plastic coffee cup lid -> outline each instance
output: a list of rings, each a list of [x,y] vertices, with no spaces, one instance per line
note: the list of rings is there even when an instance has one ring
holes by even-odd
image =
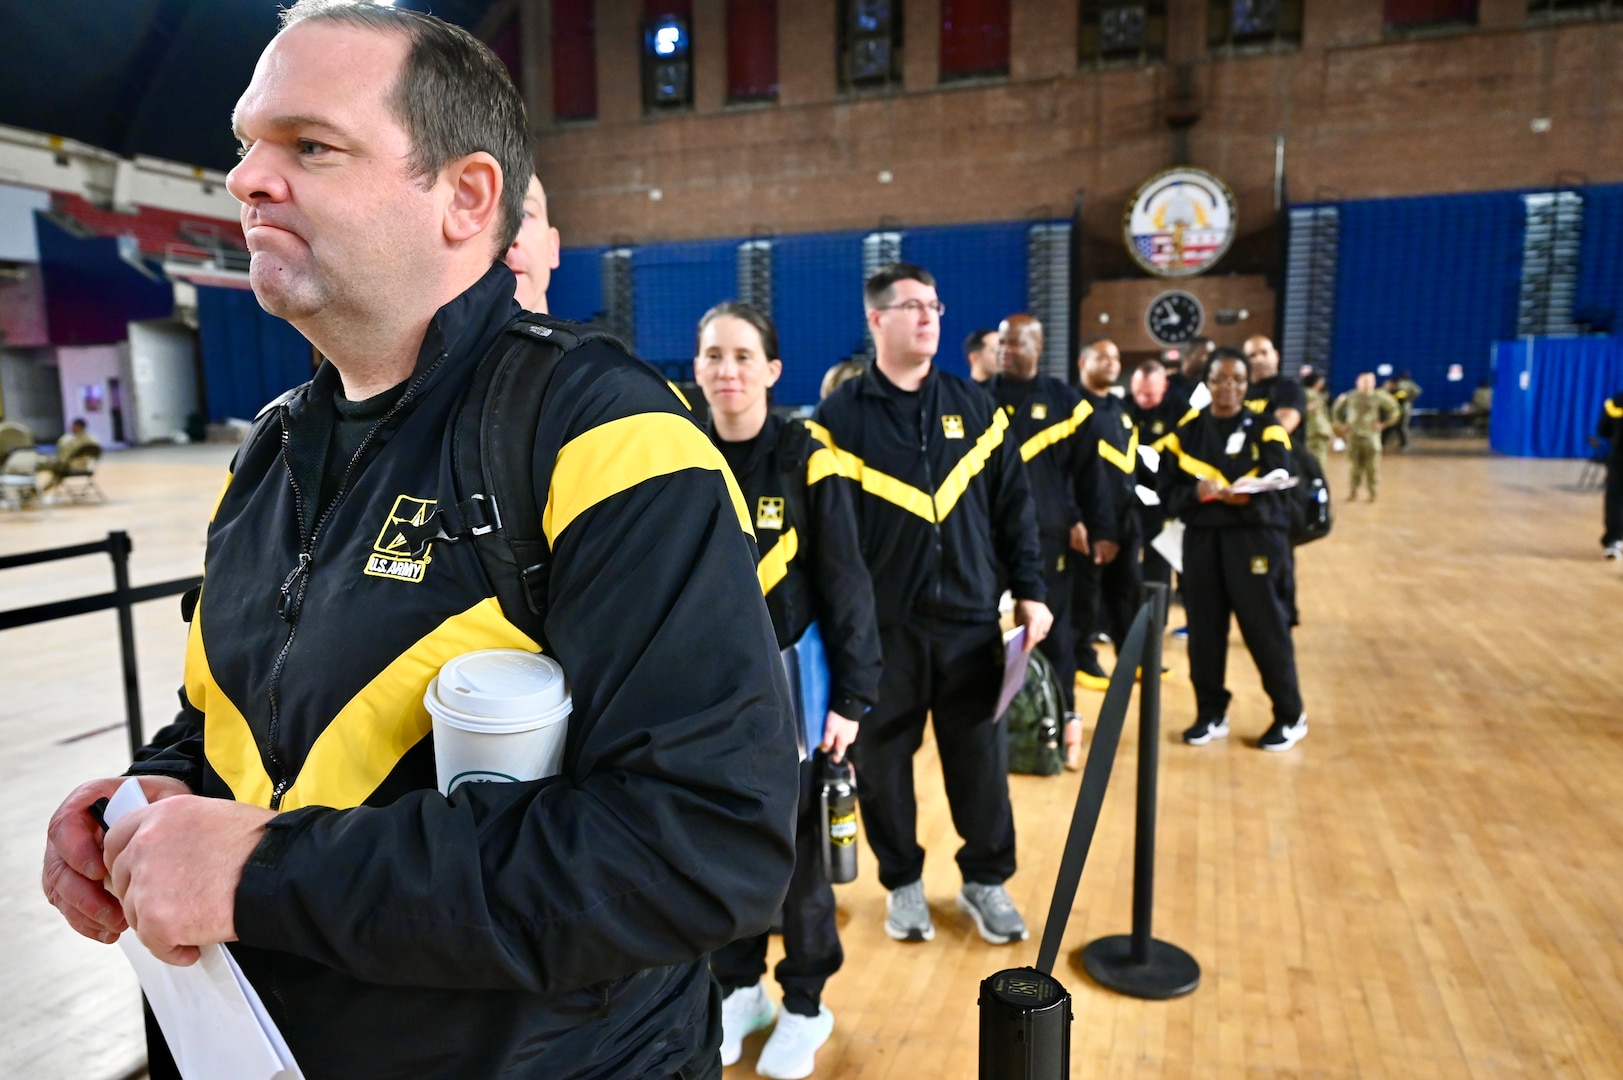
[[[536,717],[552,712],[569,697],[562,666],[549,657],[514,649],[492,649],[468,653],[452,659],[443,666],[431,691],[445,709],[471,717],[494,719],[516,719]]]

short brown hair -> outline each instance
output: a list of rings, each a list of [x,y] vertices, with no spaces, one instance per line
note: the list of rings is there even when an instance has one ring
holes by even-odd
[[[314,21],[343,24],[404,35],[411,48],[387,101],[412,142],[411,167],[419,178],[433,178],[449,161],[476,152],[487,152],[498,162],[503,182],[495,259],[511,245],[522,223],[524,195],[534,168],[533,148],[523,102],[503,63],[469,32],[425,13],[358,0],[298,0],[281,15],[281,30]]]
[[[704,328],[715,319],[726,316],[739,318],[756,329],[761,339],[763,351],[768,360],[780,359],[777,331],[770,317],[751,305],[732,301],[728,301],[713,306],[700,317],[696,333],[701,341]],[[699,353],[700,345],[696,340],[695,355]]]
[[[881,307],[890,299],[892,290],[897,283],[904,280],[913,280],[930,287],[935,287],[936,281],[928,271],[918,266],[903,262],[896,262],[881,267],[865,281],[864,298],[867,307],[873,309]]]

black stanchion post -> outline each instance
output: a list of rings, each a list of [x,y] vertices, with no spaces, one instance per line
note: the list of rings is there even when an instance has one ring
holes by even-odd
[[[128,562],[132,546],[128,533],[121,531],[112,531],[107,536],[107,548],[113,562],[114,580],[120,636],[120,645],[126,707],[127,727],[132,758],[144,743],[133,620],[133,602],[131,596]]]
[[[1162,644],[1167,611],[1168,589],[1163,583],[1146,584],[1152,614],[1141,660],[1138,780],[1135,834],[1135,866],[1132,934],[1106,936],[1089,944],[1072,956],[1098,984],[1136,998],[1161,1000],[1189,993],[1199,985],[1199,963],[1183,949],[1153,937],[1154,871],[1157,798]]]

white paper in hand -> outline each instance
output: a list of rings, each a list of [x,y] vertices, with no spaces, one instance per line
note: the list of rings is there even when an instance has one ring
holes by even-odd
[[[1161,533],[1151,540],[1151,545],[1179,574],[1183,574],[1183,545],[1185,526],[1181,520],[1173,519],[1167,523]]]
[[[266,1013],[263,1004],[224,945],[203,945],[198,962],[190,967],[171,966],[156,958],[139,940],[133,931],[126,931],[117,942],[136,973],[184,1080],[304,1080],[279,1030]],[[103,817],[109,827],[131,809],[148,803],[137,779],[128,779],[110,800]]]

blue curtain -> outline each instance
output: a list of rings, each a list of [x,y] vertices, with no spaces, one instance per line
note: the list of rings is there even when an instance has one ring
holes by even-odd
[[[551,313],[561,318],[584,322],[591,321],[603,311],[601,256],[608,249],[603,247],[565,248],[560,252],[560,265],[552,274],[548,289],[548,305]]]
[[[1422,389],[1421,407],[1452,409],[1468,402],[1480,378],[1487,377],[1493,342],[1515,337],[1525,214],[1519,194],[1495,193],[1352,201],[1340,204],[1340,240],[1330,381],[1333,393],[1351,388],[1358,374],[1389,363],[1395,372],[1409,370]],[[1449,382],[1447,372],[1457,363],[1463,377]]]
[[[1495,350],[1497,377],[1490,428],[1490,445],[1494,451],[1512,456],[1547,458],[1578,458],[1590,456],[1588,437],[1594,434],[1604,400],[1623,389],[1623,339],[1612,337],[1567,337],[1559,338],[1529,338],[1497,343]]]
[[[862,294],[862,230],[780,236],[773,240],[773,318],[779,332],[784,371],[773,398],[784,405],[815,404],[824,372],[833,364],[866,349]],[[1001,318],[1028,308],[1026,252],[1030,221],[903,229],[903,257],[932,271],[947,309],[937,361],[944,371],[968,374],[960,343],[974,327],[995,327]],[[737,248],[745,237],[637,246],[632,262],[637,350],[642,357],[676,379],[689,377],[697,319],[713,304],[736,297]],[[602,308],[600,247],[565,249],[548,291],[552,312],[568,318],[588,319]]]
[[[1623,185],[1589,186],[1579,190],[1583,200],[1583,228],[1579,254],[1579,271],[1572,307],[1573,320],[1597,332],[1616,333],[1623,330],[1618,316],[1623,313]]]
[[[311,345],[292,325],[263,311],[252,291],[201,286],[197,289],[200,345],[203,365],[207,414],[211,421],[253,418],[265,404],[286,391],[310,379],[313,372]]]

